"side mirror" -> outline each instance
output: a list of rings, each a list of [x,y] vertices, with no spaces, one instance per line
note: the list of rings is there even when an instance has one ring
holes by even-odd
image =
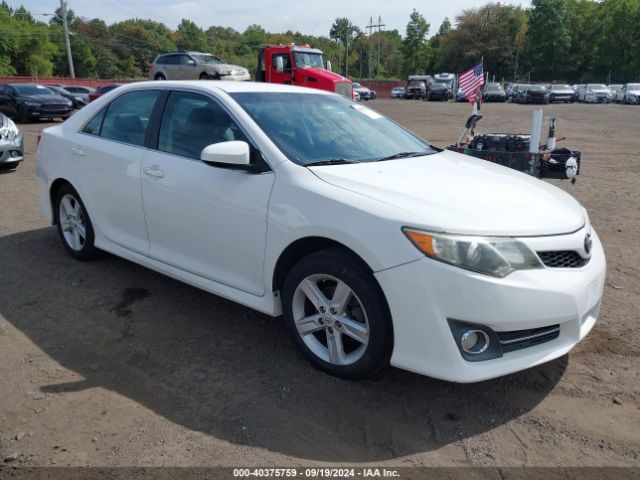
[[[327,61],[326,64],[326,68],[328,71],[332,71],[332,66],[330,61]]]
[[[209,145],[202,150],[200,158],[204,162],[216,166],[250,166],[250,152],[249,145],[243,141],[227,141]]]
[[[276,71],[279,73],[283,73],[284,69],[284,64],[282,56],[277,56],[276,59]]]
[[[188,59],[187,62],[188,65],[194,65],[196,64],[195,60],[191,59]]]

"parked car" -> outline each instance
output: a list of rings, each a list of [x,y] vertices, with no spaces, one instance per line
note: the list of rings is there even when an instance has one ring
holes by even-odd
[[[568,85],[564,84],[553,84],[548,87],[549,93],[549,102],[552,103],[558,102],[571,103],[575,102],[577,99],[577,92]]]
[[[20,123],[27,123],[34,119],[51,119],[56,118],[66,119],[71,113],[73,109],[73,103],[69,100],[54,93],[46,87],[39,85],[28,83],[8,83],[0,85],[0,112],[15,119]]]
[[[589,103],[610,103],[614,100],[614,96],[607,86],[603,84],[587,84],[583,89],[579,91],[580,99],[582,102]]]
[[[507,98],[506,92],[500,83],[488,83],[485,87],[483,91],[483,100],[486,102],[506,102]]]
[[[353,82],[353,90],[357,92],[358,92],[359,96],[360,96],[360,100],[369,100],[375,98],[375,94],[371,93],[373,91],[357,82]]]
[[[354,89],[353,93],[352,91],[353,101],[355,101],[357,102],[361,100],[360,94],[356,91]]]
[[[463,91],[459,88],[458,89],[455,97],[455,101],[458,102],[467,102],[468,100],[466,96]]]
[[[406,91],[405,87],[395,87],[391,89],[391,98],[405,98],[406,92]]]
[[[406,90],[406,98],[416,99],[425,98],[429,89],[433,82],[433,77],[430,75],[409,75]]]
[[[211,79],[216,80],[247,81],[251,79],[248,70],[243,67],[226,63],[216,56],[208,53],[180,51],[158,55],[151,66],[149,77],[150,80],[205,80]]]
[[[36,158],[42,209],[48,221],[56,225],[62,244],[70,256],[83,261],[102,249],[185,282],[274,316],[282,312],[285,325],[302,354],[320,370],[345,378],[368,378],[387,364],[458,383],[479,381],[515,372],[562,356],[587,335],[596,322],[605,279],[604,250],[583,206],[563,190],[525,174],[486,161],[436,148],[377,112],[335,94],[320,90],[275,84],[168,81],[160,91],[154,81],[124,85],[86,106],[62,125],[44,129]]]
[[[516,102],[518,103],[531,104],[529,103],[549,104],[549,92],[544,85],[522,85],[517,88]]]
[[[622,96],[620,93],[621,92],[624,85],[622,84],[611,84],[607,86],[612,93],[613,97],[612,101],[617,103]]]
[[[24,146],[23,145],[23,136],[14,122],[4,114],[0,113],[0,168],[7,169],[16,168],[23,159]]]
[[[451,94],[451,90],[449,84],[440,82],[432,83],[429,88],[426,99],[430,101],[435,100],[442,100],[446,101],[450,98]]]
[[[66,90],[65,88],[51,85],[45,85],[48,89],[52,91],[52,93],[59,95],[71,101],[74,109],[78,109],[84,107],[88,102],[83,100]]]
[[[95,91],[95,89],[91,87],[79,86],[67,85],[63,85],[64,89],[71,93],[77,97],[83,100],[87,103],[89,103],[89,95]]]
[[[88,98],[90,103],[91,102],[95,100],[104,94],[109,92],[122,85],[123,84],[107,84],[109,85],[104,85],[97,88],[94,92],[90,93]]]
[[[509,102],[514,102],[515,100],[515,96],[517,89],[518,84],[516,83],[509,83],[506,88],[505,91],[508,103]]]
[[[640,83],[629,83],[624,85],[620,93],[622,97],[621,102],[625,104],[640,104]]]

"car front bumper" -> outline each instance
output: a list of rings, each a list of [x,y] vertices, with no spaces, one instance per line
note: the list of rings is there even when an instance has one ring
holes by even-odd
[[[24,158],[23,155],[24,150],[23,145],[23,138],[22,134],[21,134],[10,140],[4,139],[0,139],[0,167],[5,166],[17,165],[18,163],[22,162]]]
[[[234,75],[220,75],[220,79],[226,81],[250,81],[251,79],[250,75],[251,74],[247,73],[246,74]]]
[[[593,240],[592,254],[588,263],[582,268],[543,269],[516,271],[504,278],[497,278],[464,270],[426,257],[416,261],[378,272],[375,275],[385,293],[393,319],[394,331],[394,348],[391,360],[393,366],[440,379],[463,383],[482,381],[526,369],[564,355],[586,336],[595,324],[604,286],[606,264],[603,248],[595,231],[591,231]],[[499,333],[559,325],[559,336],[547,342],[505,353],[500,358],[471,362],[464,360],[447,321],[454,320],[484,325]],[[561,243],[580,241],[586,233],[584,229],[559,239]],[[533,241],[543,245],[557,242],[557,237],[541,237]],[[530,239],[520,239],[530,244]]]

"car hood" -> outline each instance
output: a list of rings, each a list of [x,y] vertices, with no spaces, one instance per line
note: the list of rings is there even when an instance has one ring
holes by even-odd
[[[571,196],[562,190],[526,174],[482,160],[445,150],[435,154],[419,157],[386,161],[327,166],[309,167],[320,179],[330,184],[374,199],[396,207],[416,217],[424,228],[451,233],[508,236],[528,236],[561,234],[576,231],[584,225],[585,220],[582,206]]]
[[[636,89],[632,90],[628,90],[625,92],[631,94],[635,95],[639,95],[640,97],[640,89]]]
[[[20,98],[24,100],[29,101],[41,103],[49,103],[47,104],[56,103],[62,103],[66,105],[67,99],[60,95],[52,94],[43,94],[39,95],[21,95]]]

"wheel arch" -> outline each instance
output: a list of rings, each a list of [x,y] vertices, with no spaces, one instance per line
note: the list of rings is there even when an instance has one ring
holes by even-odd
[[[276,292],[281,290],[283,284],[287,274],[296,263],[303,258],[313,253],[330,248],[340,248],[351,255],[358,260],[373,274],[373,270],[369,265],[358,253],[341,242],[328,238],[320,236],[308,236],[296,240],[289,244],[280,254],[274,268],[272,278],[272,291]]]
[[[61,187],[67,184],[74,188],[70,181],[64,178],[58,178],[53,181],[49,189],[49,199],[51,207],[52,215],[52,224],[54,225],[56,224],[55,203],[57,195]]]

